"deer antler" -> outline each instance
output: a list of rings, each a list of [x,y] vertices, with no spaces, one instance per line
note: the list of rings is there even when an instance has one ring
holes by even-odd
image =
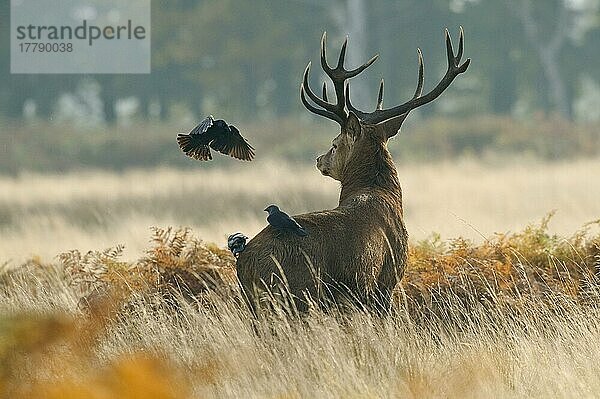
[[[445,28],[445,35],[448,63],[448,67],[446,73],[436,87],[426,94],[422,96],[423,84],[424,80],[423,76],[424,68],[421,50],[417,48],[419,64],[419,69],[417,87],[414,95],[411,100],[392,108],[387,109],[383,109],[383,92],[384,84],[382,79],[379,90],[377,105],[375,111],[368,113],[363,112],[355,108],[351,103],[349,95],[349,85],[346,86],[345,96],[348,109],[353,112],[364,122],[370,124],[376,124],[407,113],[414,109],[430,102],[437,98],[444,91],[445,91],[456,77],[467,70],[471,60],[467,59],[463,64],[459,64],[463,54],[464,44],[464,35],[463,28],[460,28],[458,54],[455,56],[449,32]]]
[[[343,127],[346,121],[348,114],[346,110],[347,99],[345,93],[344,86],[346,80],[358,75],[375,62],[379,55],[373,56],[370,60],[357,68],[352,70],[346,70],[343,65],[344,63],[348,39],[347,37],[342,45],[337,65],[334,69],[328,65],[326,57],[326,32],[324,32],[321,41],[321,55],[320,59],[322,68],[332,81],[334,86],[336,97],[336,104],[328,102],[325,82],[323,85],[323,98],[318,97],[310,88],[309,83],[309,74],[311,63],[309,62],[304,72],[303,79],[300,89],[301,100],[304,105],[309,111],[335,121]],[[306,95],[318,106],[313,105],[308,102]]]

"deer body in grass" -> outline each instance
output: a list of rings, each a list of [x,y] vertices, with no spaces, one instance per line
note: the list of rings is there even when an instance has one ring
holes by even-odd
[[[341,189],[338,206],[334,209],[301,214],[293,216],[308,232],[308,237],[299,237],[289,233],[280,233],[269,225],[248,242],[246,249],[239,256],[236,267],[240,285],[253,312],[259,311],[263,299],[278,293],[287,297],[299,311],[306,311],[311,301],[320,305],[348,304],[385,313],[390,309],[392,291],[403,275],[407,259],[408,235],[403,219],[402,192],[395,165],[387,147],[388,140],[396,135],[410,111],[437,98],[461,72],[466,71],[470,60],[460,63],[463,51],[463,34],[461,28],[458,52],[455,56],[447,29],[446,40],[448,68],[443,78],[433,90],[423,96],[423,63],[420,49],[417,87],[413,98],[405,103],[388,109],[383,108],[383,79],[380,86],[376,109],[369,113],[358,110],[351,104],[348,80],[362,72],[376,60],[376,56],[355,70],[345,70],[344,65],[347,39],[342,46],[337,66],[333,68],[328,65],[326,58],[326,34],[321,40],[321,66],[334,84],[336,103],[329,103],[325,83],[321,98],[310,89],[308,82],[310,63],[305,70],[301,90],[301,101],[309,111],[337,122],[341,129],[328,152],[317,158],[317,167],[321,173],[341,182]]]

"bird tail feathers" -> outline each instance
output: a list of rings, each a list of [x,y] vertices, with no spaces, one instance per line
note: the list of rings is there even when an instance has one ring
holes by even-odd
[[[205,161],[210,159],[211,161],[212,157],[209,146],[205,145],[201,145],[186,153],[186,154],[197,160]]]
[[[192,139],[190,135],[184,134],[178,134],[177,139],[177,141],[182,151],[186,152],[190,150],[192,147],[192,142],[191,144]]]
[[[213,159],[212,157],[209,146],[201,144],[194,143],[192,135],[182,134],[177,135],[177,141],[182,151],[187,155],[197,160],[205,161]]]

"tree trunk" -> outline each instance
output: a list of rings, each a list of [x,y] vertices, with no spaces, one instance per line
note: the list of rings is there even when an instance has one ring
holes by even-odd
[[[367,13],[365,0],[344,0],[343,6],[336,2],[331,2],[330,11],[334,21],[338,28],[338,32],[349,37],[345,66],[348,70],[354,68],[362,64],[367,61],[366,48],[368,39],[367,36]],[[358,108],[362,108],[369,103],[369,93],[368,88],[364,79],[353,80],[351,90],[352,101]],[[333,47],[335,51],[329,51],[329,54],[339,54],[339,47]],[[335,65],[336,59],[330,55],[329,63]]]
[[[569,103],[569,97],[562,77],[559,68],[558,55],[546,49],[540,49],[540,53],[539,55],[546,80],[548,83],[548,88],[549,94],[553,108],[561,115],[567,118],[571,118],[571,111]]]
[[[104,95],[102,97],[105,123],[109,125],[114,125],[116,121],[117,116],[116,115],[116,111],[115,107],[116,103],[116,99],[113,95]]]
[[[571,114],[570,99],[559,66],[559,56],[565,40],[572,26],[572,16],[564,3],[561,3],[559,15],[552,35],[549,39],[543,40],[538,22],[534,17],[530,0],[506,0],[508,6],[516,15],[523,25],[525,35],[537,54],[547,86],[550,103],[554,111],[566,118],[570,118]]]
[[[348,56],[347,62],[348,68],[353,68],[362,64],[367,60],[366,49],[368,40],[366,27],[368,18],[366,9],[365,0],[347,0],[346,17],[346,25],[345,30],[349,36]],[[367,83],[364,78],[352,81],[352,88],[353,103],[363,109],[369,109],[368,103],[370,98]]]

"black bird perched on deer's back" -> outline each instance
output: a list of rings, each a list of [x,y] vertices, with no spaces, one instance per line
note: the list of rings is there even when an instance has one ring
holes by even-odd
[[[264,210],[270,214],[267,217],[267,222],[276,229],[281,232],[285,231],[289,231],[299,236],[307,236],[308,232],[294,219],[286,213],[282,211],[275,205],[270,205]]]
[[[254,149],[241,135],[237,128],[233,125],[229,125],[223,120],[216,120],[210,115],[187,134],[178,134],[177,141],[181,149],[186,155],[198,160],[204,161],[212,159],[211,149],[241,160],[250,161],[255,157]]]

